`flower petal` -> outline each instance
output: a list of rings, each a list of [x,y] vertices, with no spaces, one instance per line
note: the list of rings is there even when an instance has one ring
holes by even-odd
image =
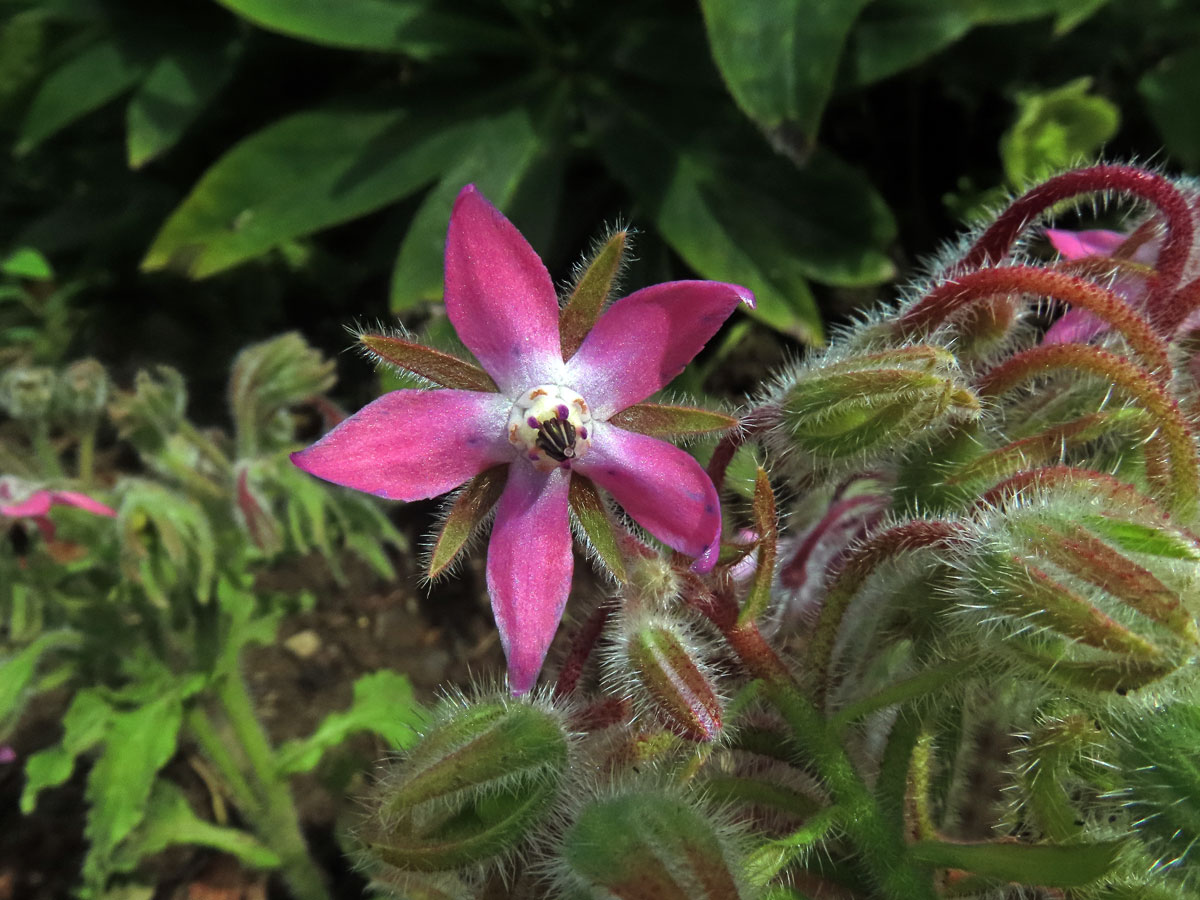
[[[546,475],[519,459],[511,466],[508,481],[500,500],[488,551],[487,582],[497,627],[508,662],[509,685],[514,694],[524,694],[533,686],[560,621],[571,585],[573,567],[572,542],[568,516],[569,471],[559,468]]]
[[[382,396],[337,426],[314,445],[290,457],[299,468],[325,480],[390,499],[409,501],[433,497],[452,489],[489,466],[512,459],[513,451],[505,435],[511,403],[500,394],[445,389],[441,390],[400,390]]]
[[[540,258],[517,229],[470,184],[457,197],[450,221],[445,256],[445,307],[459,337],[505,394],[511,397],[539,384],[560,382],[563,371],[558,325],[559,307],[553,283]]]
[[[47,515],[52,504],[51,491],[39,489],[20,502],[0,507],[0,515],[11,518],[26,517],[43,517]]]
[[[617,301],[605,311],[567,365],[567,382],[591,403],[594,417],[605,419],[661,389],[682,371],[741,302],[754,306],[753,293],[736,285],[702,281],[679,281],[647,287]]]
[[[1109,256],[1126,241],[1129,235],[1109,230],[1092,230],[1074,231],[1061,229],[1045,228],[1045,234],[1050,243],[1065,259],[1072,260],[1092,256]]]
[[[721,527],[721,516],[718,495],[708,475],[690,455],[674,446],[656,439],[624,430],[607,423],[596,423],[592,433],[592,442],[587,454],[573,464],[576,471],[594,481],[610,493],[629,515],[665,544],[697,559],[693,569],[702,572],[710,570],[717,560]]]
[[[73,491],[54,491],[51,495],[51,503],[74,506],[93,514],[108,517],[115,517],[117,514],[115,510],[105,504],[95,500],[85,494]]]

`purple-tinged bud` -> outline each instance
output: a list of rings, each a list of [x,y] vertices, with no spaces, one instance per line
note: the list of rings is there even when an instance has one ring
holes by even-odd
[[[613,651],[606,661],[606,679],[618,693],[631,699],[637,711],[648,713],[676,734],[693,741],[704,742],[715,740],[722,732],[723,704],[715,686],[716,681],[704,659],[705,654],[698,641],[681,625],[664,615],[641,611],[627,612],[618,620],[619,632]]]
[[[576,889],[591,889],[592,896],[630,900],[738,900],[749,895],[732,866],[732,854],[727,841],[712,824],[711,817],[676,796],[662,791],[651,790],[632,792],[597,801],[585,807],[565,837],[562,854],[563,876]]]
[[[968,386],[952,354],[938,346],[914,345],[866,354],[840,357],[832,354],[784,379],[772,403],[778,409],[775,427],[768,433],[781,450],[798,451],[818,464],[861,463],[902,449],[917,441],[926,440],[950,423],[973,421],[980,415],[980,402]]]
[[[377,788],[377,804],[363,834],[369,856],[403,871],[443,872],[467,869],[501,858],[523,843],[551,810],[568,766],[569,744],[562,716],[549,708],[513,700],[495,700],[465,705],[448,703],[439,719]]]

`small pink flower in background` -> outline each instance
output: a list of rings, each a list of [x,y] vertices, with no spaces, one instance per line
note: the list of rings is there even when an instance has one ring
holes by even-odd
[[[710,479],[690,455],[668,443],[612,425],[611,417],[650,396],[679,374],[740,303],[754,304],[751,292],[731,284],[692,281],[655,285],[620,299],[604,311],[577,351],[564,361],[560,340],[558,298],[546,268],[522,234],[471,185],[461,191],[451,216],[445,254],[445,308],[457,334],[499,388],[497,392],[450,389],[395,391],[377,399],[293,459],[297,466],[321,478],[390,499],[412,501],[444,494],[495,465],[509,466],[488,550],[487,583],[514,694],[531,689],[561,618],[570,588],[573,561],[567,498],[571,477],[585,477],[610,493],[632,518],[667,546],[696,558],[695,571],[709,571],[716,563],[721,527],[719,500]]]
[[[55,532],[54,526],[48,517],[51,507],[56,505],[73,506],[93,514],[110,517],[116,516],[115,510],[85,494],[73,491],[38,489],[21,480],[11,476],[0,477],[0,518],[8,519],[31,518],[46,540],[52,540]]]
[[[1072,231],[1047,228],[1045,232],[1047,238],[1064,260],[1071,261],[1092,257],[1101,258],[1114,258],[1130,236],[1126,234],[1105,230]],[[1106,322],[1086,310],[1072,309],[1063,314],[1046,332],[1043,343],[1085,343],[1106,332],[1110,328]],[[1114,279],[1111,290],[1134,307],[1144,308],[1147,291],[1147,279],[1135,273],[1121,273]],[[1151,274],[1150,268],[1156,263],[1162,237],[1155,237],[1141,244],[1125,261],[1146,268],[1146,275]]]

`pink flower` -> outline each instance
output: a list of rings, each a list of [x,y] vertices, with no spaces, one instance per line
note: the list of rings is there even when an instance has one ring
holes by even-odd
[[[1072,231],[1048,228],[1044,231],[1051,244],[1065,260],[1069,261],[1093,257],[1101,259],[1119,257],[1118,252],[1130,236],[1117,232],[1105,230]],[[1043,343],[1085,343],[1109,330],[1109,324],[1086,310],[1072,309],[1060,317],[1048,330],[1043,339]],[[1111,286],[1112,291],[1136,308],[1144,308],[1147,291],[1147,278],[1135,272],[1128,272],[1117,275]],[[1145,275],[1151,274],[1150,268],[1156,263],[1162,238],[1156,237],[1141,244],[1126,260],[1146,269]]]
[[[716,562],[721,526],[719,500],[710,479],[689,454],[660,440],[617,427],[609,419],[668,384],[715,333],[740,302],[753,303],[752,293],[738,286],[698,281],[663,284],[640,290],[613,303],[600,317],[577,351],[564,361],[560,340],[558,299],[547,269],[520,232],[471,185],[459,194],[451,216],[445,254],[445,306],[456,333],[497,385],[497,392],[452,389],[395,391],[374,401],[309,448],[291,456],[297,466],[321,478],[390,499],[413,501],[446,493],[493,466],[508,465],[507,483],[499,500],[487,558],[487,583],[514,694],[528,691],[536,679],[567,602],[573,567],[567,491],[572,477],[586,477],[610,493],[632,518],[671,548],[697,558],[694,569],[708,572]]]
[[[39,530],[48,541],[53,539],[55,528],[47,515],[53,505],[74,506],[96,515],[113,517],[117,514],[112,508],[80,492],[42,489],[37,489],[12,476],[0,477],[0,519],[31,518]]]

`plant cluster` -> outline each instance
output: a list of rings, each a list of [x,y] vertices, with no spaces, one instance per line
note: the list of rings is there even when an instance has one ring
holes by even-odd
[[[402,897],[756,898],[873,897],[901,900],[941,897],[1188,898],[1199,886],[1196,765],[1200,460],[1196,444],[1200,318],[1200,194],[1192,183],[1133,166],[1103,164],[1050,177],[944,253],[896,308],[874,312],[837,335],[828,348],[781,372],[713,449],[706,471],[720,489],[736,454],[758,453],[748,521],[714,551],[675,548],[679,539],[642,513],[647,500],[612,491],[625,510],[572,502],[574,524],[612,590],[574,629],[554,678],[528,695],[527,663],[510,640],[513,696],[490,690],[449,697],[374,790],[373,810],[358,834],[365,868]],[[457,207],[446,254],[451,315],[467,294],[509,298],[527,248],[474,234]],[[403,434],[414,420],[379,407],[350,419],[314,448],[348,457],[342,470],[326,458],[313,471],[355,483],[354,451],[373,449],[363,431]],[[402,338],[366,333],[362,344],[388,361],[446,387],[446,361]],[[1045,218],[1098,196],[1127,216],[1122,232],[1041,231]],[[500,324],[472,333],[456,320],[462,338],[520,407],[523,382],[488,355],[509,345]],[[620,319],[630,346],[657,320],[644,290],[611,305],[582,345]],[[479,490],[486,473],[469,482],[450,507],[447,531],[466,532],[485,521],[500,492]],[[559,325],[568,335],[579,293],[613,287],[612,240],[581,270]],[[534,529],[523,563],[539,588],[553,583],[562,564]],[[688,426],[628,392],[629,421],[686,434]],[[535,291],[507,314],[537,347]],[[465,393],[453,390],[391,394],[391,406]],[[589,471],[583,444],[548,471]],[[559,611],[555,594],[533,593],[520,609]],[[456,420],[421,420],[431,448]],[[511,464],[510,483],[545,460],[520,453]],[[482,279],[459,285],[461,242]],[[664,486],[658,496],[688,524],[694,514]],[[595,440],[615,441],[620,409]],[[394,475],[387,475],[360,488],[386,494]],[[651,338],[643,362],[656,373],[659,351]],[[559,415],[529,423],[559,433]],[[620,353],[612,355],[614,382],[623,384]]]

